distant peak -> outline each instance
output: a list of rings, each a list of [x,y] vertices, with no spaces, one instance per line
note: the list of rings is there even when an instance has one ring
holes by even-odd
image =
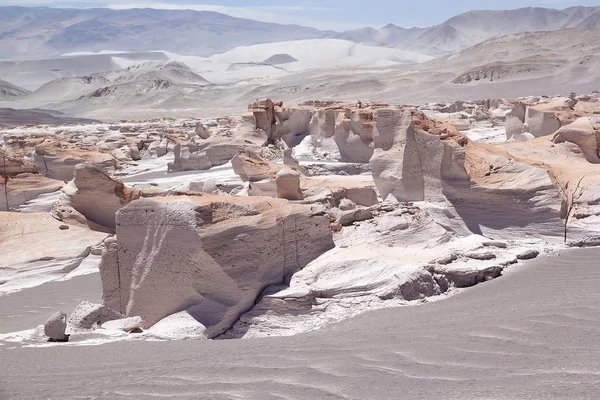
[[[382,29],[404,29],[394,24],[390,23],[381,28]]]

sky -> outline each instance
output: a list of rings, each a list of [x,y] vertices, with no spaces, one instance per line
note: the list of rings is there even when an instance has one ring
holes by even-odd
[[[401,27],[428,26],[440,23],[453,16],[474,9],[494,9],[499,10],[526,7],[544,7],[561,9],[577,5],[590,6],[600,6],[600,0],[540,0],[536,1],[516,0],[438,0],[307,0],[208,0],[202,1],[180,0],[23,0],[0,0],[0,6],[16,5],[25,6],[69,7],[84,8],[94,7],[123,8],[141,8],[145,7],[169,9],[189,9],[215,11],[239,17],[286,24],[296,24],[315,27],[321,29],[344,30],[368,26],[379,27],[392,23]]]

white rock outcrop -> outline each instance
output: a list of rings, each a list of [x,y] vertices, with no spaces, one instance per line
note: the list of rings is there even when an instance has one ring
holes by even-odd
[[[229,329],[241,314],[251,308],[263,289],[270,285],[286,282],[293,274],[324,252],[333,247],[332,234],[327,216],[315,207],[293,204],[281,199],[246,197],[231,197],[207,195],[196,197],[167,197],[150,200],[142,199],[132,202],[117,213],[117,238],[107,242],[100,267],[104,304],[128,316],[140,316],[143,320],[143,328],[148,328],[169,315],[186,310],[205,327],[207,336],[214,337]]]

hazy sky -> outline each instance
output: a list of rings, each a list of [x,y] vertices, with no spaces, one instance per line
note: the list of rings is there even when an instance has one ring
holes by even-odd
[[[349,29],[369,25],[377,27],[392,23],[404,27],[433,25],[441,22],[457,14],[474,9],[508,9],[532,6],[555,8],[565,8],[578,5],[591,6],[600,6],[600,0],[540,0],[536,1],[518,0],[440,0],[302,0],[211,0],[201,1],[179,0],[41,0],[0,0],[0,5],[18,5],[27,6],[32,5],[58,7],[100,7],[123,8],[145,7],[183,9],[209,10],[221,12],[236,16],[271,22],[292,23],[316,27],[322,29]]]

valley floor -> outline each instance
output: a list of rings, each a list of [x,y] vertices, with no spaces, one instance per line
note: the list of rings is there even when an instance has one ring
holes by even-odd
[[[38,399],[91,398],[142,398],[169,397],[203,399],[304,399],[308,398],[351,399],[395,399],[399,398],[494,399],[596,399],[600,382],[600,294],[597,289],[599,249],[569,250],[553,257],[543,257],[512,269],[501,278],[474,287],[442,301],[411,307],[383,309],[316,331],[291,337],[216,341],[126,342],[100,346],[31,348],[0,345],[0,398]],[[39,299],[71,306],[83,299],[96,300],[98,295],[90,285],[93,275],[64,282],[54,282],[3,297],[0,309],[2,315],[26,314],[38,308]],[[59,293],[79,293],[76,299],[61,297]]]

